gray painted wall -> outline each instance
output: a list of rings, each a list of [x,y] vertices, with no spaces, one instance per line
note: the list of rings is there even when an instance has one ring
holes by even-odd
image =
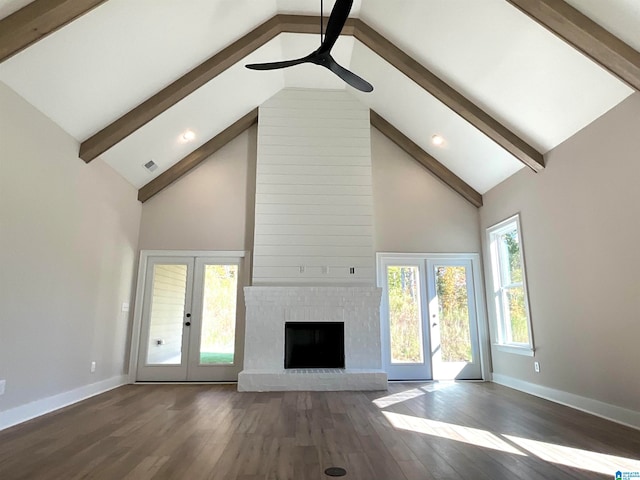
[[[0,379],[7,379],[5,395],[0,397],[0,411],[122,375],[128,354],[129,313],[121,312],[121,303],[131,301],[141,208],[136,199],[136,190],[99,159],[87,165],[78,158],[79,143],[7,87],[0,82]],[[90,374],[90,361],[97,361],[96,373]]]
[[[480,253],[479,214],[478,209],[431,174],[423,167],[376,129],[372,129],[372,157],[375,230],[374,247],[377,252],[467,253]]]
[[[255,192],[256,138],[257,127],[251,127],[179,180],[143,204],[140,232],[140,249],[195,250],[251,250],[253,242],[253,227]]]
[[[636,93],[547,155],[548,166],[540,175],[523,170],[488,192],[480,212],[483,237],[485,228],[520,211],[536,354],[535,359],[493,350],[493,366],[496,373],[634,410],[640,411],[640,347],[640,256],[637,249],[640,244],[640,190],[637,185],[640,174],[640,94]],[[533,360],[540,361],[541,373],[534,374]]]
[[[253,250],[253,204],[255,196],[256,128],[250,128],[183,178],[143,204],[140,237],[140,249]],[[478,210],[432,175],[378,131],[372,128],[372,166],[374,201],[374,247],[376,251],[417,252],[480,252],[479,215]]]

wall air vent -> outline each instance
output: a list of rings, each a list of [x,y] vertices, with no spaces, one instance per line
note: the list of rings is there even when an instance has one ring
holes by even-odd
[[[152,160],[151,160],[144,164],[144,168],[145,168],[150,172],[154,172],[156,169],[157,171],[158,165]]]

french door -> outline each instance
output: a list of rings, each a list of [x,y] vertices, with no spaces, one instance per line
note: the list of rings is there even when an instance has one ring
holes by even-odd
[[[383,353],[383,363],[391,380],[420,380],[483,379],[478,316],[478,304],[476,300],[477,268],[469,255],[427,255],[423,256],[378,254],[378,281],[383,290],[381,314]]]
[[[147,258],[145,275],[139,348],[138,352],[136,381],[235,381],[242,366],[242,355],[244,324],[243,309],[238,304],[238,298],[242,288],[241,276],[242,258],[152,256]]]

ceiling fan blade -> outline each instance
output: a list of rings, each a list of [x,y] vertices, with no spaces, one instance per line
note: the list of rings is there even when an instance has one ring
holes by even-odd
[[[256,70],[271,70],[280,69],[293,66],[304,63],[311,63],[322,66],[329,69],[343,80],[354,88],[363,92],[373,92],[373,86],[365,80],[352,72],[339,65],[330,54],[330,52],[339,37],[348,18],[353,4],[353,0],[336,0],[330,15],[325,36],[321,46],[315,51],[305,57],[292,60],[277,62],[252,64],[246,65],[246,68]]]
[[[271,70],[285,68],[297,65],[303,63],[307,62],[309,57],[305,57],[297,59],[277,62],[252,64],[246,65],[246,68],[256,70]]]
[[[354,88],[363,92],[369,92],[373,91],[373,86],[365,80],[360,77],[352,72],[339,65],[332,57],[329,57],[330,61],[323,65],[337,75],[342,79],[348,84]]]
[[[317,53],[325,53],[330,51],[336,42],[342,30],[352,8],[353,0],[336,0],[328,21],[327,28],[324,40]]]

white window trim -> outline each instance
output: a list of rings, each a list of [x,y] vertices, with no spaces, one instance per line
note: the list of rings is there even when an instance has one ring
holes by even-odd
[[[490,269],[491,274],[487,280],[488,286],[487,292],[488,296],[488,308],[494,328],[494,338],[493,345],[497,350],[509,353],[534,357],[535,351],[528,292],[526,267],[524,255],[524,245],[520,217],[518,213],[486,229],[486,235],[488,258],[486,262]],[[520,248],[520,259],[523,271],[523,279],[522,284],[524,292],[524,298],[529,336],[528,344],[505,342],[505,326],[502,320],[502,304],[498,290],[510,287],[514,285],[496,285],[496,279],[499,283],[502,277],[500,273],[499,254],[494,238],[511,229],[514,222],[518,232]]]
[[[507,344],[493,343],[493,346],[496,350],[508,353],[526,356],[535,357],[535,349],[530,346],[519,346],[516,344]]]

